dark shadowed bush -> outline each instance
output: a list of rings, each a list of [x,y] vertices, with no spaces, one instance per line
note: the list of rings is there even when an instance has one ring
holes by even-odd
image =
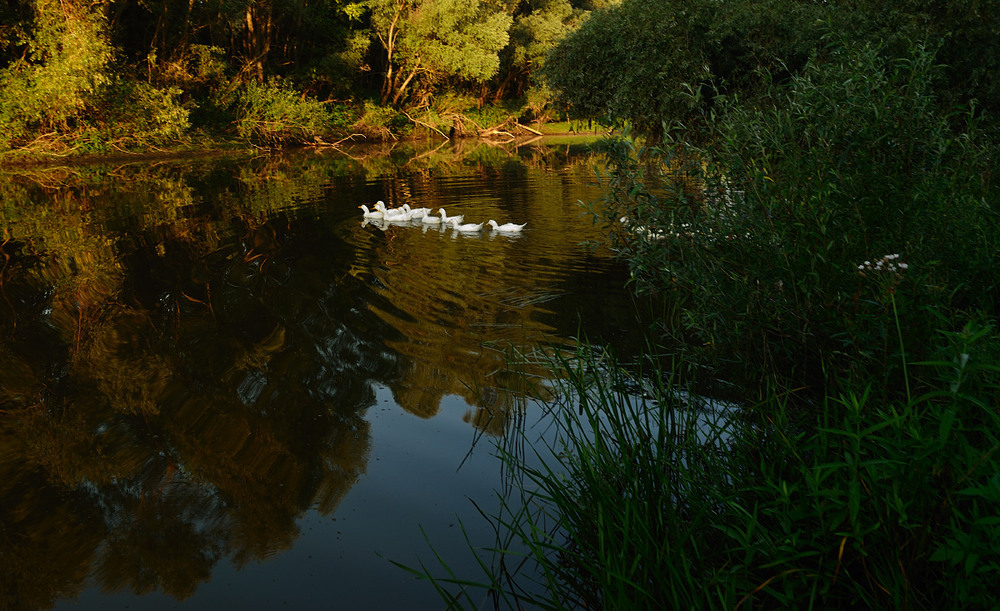
[[[697,149],[683,142],[645,152],[644,162],[629,161],[633,153],[624,145],[609,148],[613,168],[610,220],[623,217],[646,232],[624,231],[622,242],[641,286],[655,290],[677,290],[687,298],[687,329],[721,361],[733,360],[748,381],[778,377],[796,384],[818,385],[825,373],[848,371],[862,379],[877,380],[887,393],[904,391],[903,361],[924,358],[940,325],[933,312],[961,321],[956,312],[997,314],[997,280],[1000,276],[1000,199],[989,178],[995,148],[978,126],[973,108],[942,109],[934,92],[934,53],[921,47],[903,59],[884,59],[874,47],[846,48],[808,66],[802,74],[752,105],[728,98],[713,119],[713,146]],[[899,338],[890,323],[897,319],[905,337]],[[903,354],[900,339],[910,346],[910,354]]]

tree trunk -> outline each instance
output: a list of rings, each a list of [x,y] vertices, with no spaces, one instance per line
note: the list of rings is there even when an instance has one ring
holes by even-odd
[[[401,98],[404,91],[419,70],[420,60],[418,58],[416,63],[405,80],[400,86],[393,97],[392,101],[392,105],[395,106]]]
[[[245,45],[250,66],[253,70],[258,82],[264,82],[264,61],[270,49],[270,43],[272,24],[272,7],[270,2],[257,3],[252,1],[247,7],[245,15],[247,30],[247,37]]]
[[[395,80],[397,76],[394,71],[393,62],[393,57],[399,33],[398,25],[404,11],[408,5],[408,0],[401,0],[396,7],[396,11],[390,23],[385,37],[378,33],[379,39],[385,49],[387,54],[386,61],[386,71],[381,92],[381,104],[385,105],[395,88]]]

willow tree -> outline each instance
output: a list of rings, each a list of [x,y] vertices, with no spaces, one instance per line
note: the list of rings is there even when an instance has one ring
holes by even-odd
[[[371,0],[372,22],[375,34],[385,52],[386,67],[381,94],[382,103],[398,104],[411,85],[420,77],[431,80],[449,78],[466,81],[483,82],[495,75],[500,67],[499,53],[508,43],[512,17],[503,11],[495,11],[478,0]]]

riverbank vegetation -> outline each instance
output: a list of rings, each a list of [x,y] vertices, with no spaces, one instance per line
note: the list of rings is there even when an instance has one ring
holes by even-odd
[[[386,139],[514,133],[523,124],[564,116],[536,74],[550,48],[563,36],[577,27],[604,0],[536,0],[514,3],[473,0],[284,0],[184,3],[125,0],[17,0],[0,6],[0,159],[29,158],[230,145],[333,144],[345,138]]]
[[[642,137],[607,140],[606,198],[592,209],[631,266],[635,290],[669,295],[682,310],[650,330],[650,352],[640,363],[619,363],[596,347],[553,361],[557,377],[568,381],[548,407],[560,431],[538,452],[500,452],[515,482],[497,516],[498,546],[481,554],[487,578],[481,585],[500,607],[583,608],[992,608],[1000,567],[1000,344],[995,323],[1000,312],[1000,194],[992,177],[997,158],[997,46],[985,42],[998,34],[996,3],[690,2],[629,0],[593,16],[554,50],[545,65],[549,85],[580,111],[606,115]],[[467,581],[456,594],[445,577],[434,581],[456,606],[475,606],[480,599]]]

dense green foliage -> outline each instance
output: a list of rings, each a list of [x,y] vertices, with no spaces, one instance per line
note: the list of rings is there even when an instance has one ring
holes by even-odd
[[[784,82],[800,71],[811,57],[823,58],[843,41],[856,44],[877,43],[886,57],[903,57],[914,43],[941,49],[936,60],[949,66],[938,89],[952,105],[975,98],[986,112],[999,111],[996,75],[1000,67],[995,41],[1000,32],[1000,5],[995,2],[919,2],[889,3],[860,0],[770,0],[688,1],[666,0],[630,0],[596,13],[554,49],[543,70],[549,83],[574,113],[629,123],[637,133],[657,139],[663,135],[664,124],[671,128],[679,121],[689,128],[717,103],[717,95],[740,93],[744,98],[769,91],[770,82]]]
[[[389,59],[382,90],[382,102],[398,103],[415,78],[421,77],[424,85],[448,78],[481,83],[494,76],[499,68],[498,52],[506,46],[512,18],[501,11],[490,11],[477,0],[422,0],[418,2],[407,0],[371,0],[374,29]]]
[[[141,149],[188,140],[196,134],[228,135],[262,144],[315,142],[325,137],[358,134],[394,138],[424,124],[427,134],[446,134],[463,112],[495,102],[509,116],[531,120],[552,114],[550,93],[533,77],[548,51],[596,5],[589,0],[546,0],[518,3],[472,0],[273,0],[258,2],[175,3],[164,0],[102,0],[92,3],[75,0],[14,0],[0,8],[0,152],[62,153]],[[366,120],[363,110],[371,99],[385,107]],[[399,117],[383,133],[378,116],[387,112]],[[458,110],[447,102],[456,97],[472,100]],[[348,114],[359,122],[355,126],[342,120]]]
[[[313,134],[322,133],[331,120],[329,113],[323,104],[314,100],[304,100],[294,91],[279,81],[273,81],[265,85],[252,81],[239,91],[237,106],[237,128],[240,135],[251,140],[267,143],[278,143],[288,141],[305,141]]]
[[[481,585],[510,608],[530,603],[545,608],[806,608],[935,609],[996,608],[994,588],[1000,577],[1000,333],[1000,190],[992,179],[998,152],[997,39],[997,2],[733,1],[626,0],[620,6],[595,14],[553,51],[544,67],[550,83],[577,113],[607,117],[642,137],[609,139],[604,145],[609,163],[606,200],[592,207],[632,269],[635,288],[671,296],[683,311],[652,330],[648,359],[639,365],[585,352],[556,362],[555,372],[569,381],[549,404],[560,430],[545,453],[502,453],[517,481],[493,520],[502,538],[481,556],[488,579]],[[712,402],[721,377],[735,403]],[[474,601],[464,589],[456,601]]]
[[[7,127],[1,132],[0,148],[6,148],[10,141],[33,132],[47,132],[76,120],[94,105],[100,90],[110,81],[107,67],[111,52],[105,40],[102,15],[84,8],[70,5],[63,7],[57,2],[40,1],[35,6],[35,27],[27,45],[28,53],[14,61],[0,73],[0,123]]]
[[[996,188],[987,181],[996,150],[971,108],[943,113],[933,90],[936,70],[931,52],[920,48],[910,57],[885,62],[872,46],[833,51],[827,60],[813,62],[788,84],[747,104],[735,97],[725,101],[716,117],[713,145],[697,149],[685,143],[645,151],[647,164],[630,164],[628,147],[609,150],[618,170],[612,183],[610,220],[625,216],[654,229],[640,236],[624,226],[620,236],[641,286],[651,290],[681,290],[688,306],[686,331],[716,359],[747,383],[779,377],[809,386],[847,375],[874,382],[887,394],[898,391],[904,355],[893,330],[896,317],[906,331],[910,360],[923,358],[938,342],[939,315],[960,326],[965,319],[996,316],[996,279],[1000,273],[1000,221]],[[887,255],[900,255],[904,269],[865,269]]]
[[[957,105],[975,97],[984,111],[997,111],[997,3],[954,1],[886,3],[861,0],[676,1],[666,0],[532,0],[516,3],[476,0],[274,0],[263,2],[172,3],[167,1],[103,0],[95,3],[16,0],[0,8],[0,124],[4,127],[0,150],[28,145],[71,148],[95,137],[79,137],[91,127],[103,134],[99,147],[116,148],[158,144],[190,133],[189,127],[240,134],[239,106],[220,102],[252,80],[262,86],[281,77],[283,90],[295,90],[306,103],[350,103],[359,117],[367,99],[401,110],[436,109],[439,98],[455,95],[473,97],[476,107],[500,102],[510,115],[531,121],[562,115],[629,122],[638,133],[659,139],[665,122],[683,121],[690,127],[717,103],[718,94],[754,95],[768,89],[763,74],[782,83],[800,71],[811,57],[829,53],[829,37],[847,36],[855,42],[878,41],[887,57],[900,56],[914,41],[939,49],[936,60],[950,66],[942,75],[941,100]],[[102,127],[98,109],[109,104],[110,89],[139,80],[161,91],[163,117],[185,115],[173,128],[145,132],[142,118],[118,116],[124,127],[114,134]],[[351,133],[342,125],[319,124],[300,136],[309,142],[330,132]],[[398,126],[418,124],[412,115]]]

